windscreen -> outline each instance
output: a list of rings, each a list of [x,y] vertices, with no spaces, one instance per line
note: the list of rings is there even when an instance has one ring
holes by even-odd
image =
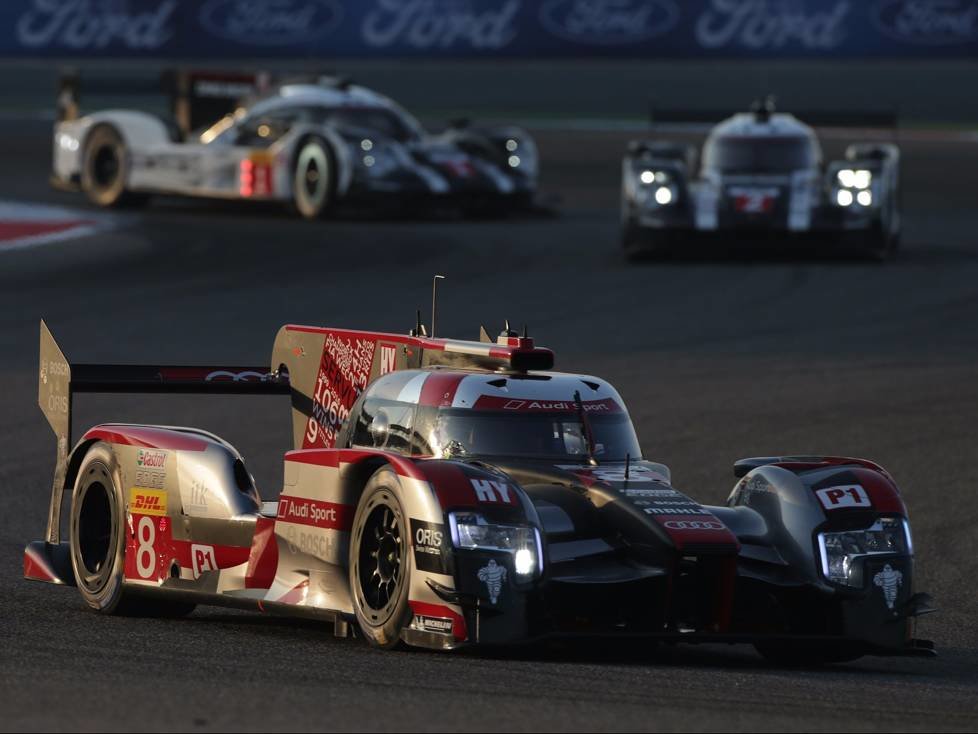
[[[705,145],[703,164],[704,169],[718,171],[722,173],[780,173],[812,168],[818,165],[818,152],[813,142],[809,138],[796,136],[786,137],[761,137],[747,136],[741,137],[725,136],[712,139]]]
[[[516,413],[465,409],[432,409],[423,416],[418,426],[418,434],[422,440],[419,453],[445,457],[475,456],[535,458],[562,461],[582,461],[588,457],[587,433],[579,415],[573,412]],[[627,456],[633,459],[641,458],[641,451],[628,414],[620,413],[587,416],[594,442],[594,457],[599,461],[623,461]]]

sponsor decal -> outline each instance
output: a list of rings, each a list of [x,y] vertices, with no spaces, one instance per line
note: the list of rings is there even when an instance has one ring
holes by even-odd
[[[598,45],[617,45],[634,43],[665,34],[675,27],[679,18],[679,8],[673,0],[548,0],[541,5],[540,20],[544,28],[552,34],[573,42]]]
[[[779,195],[779,189],[775,187],[763,188],[757,188],[737,186],[733,186],[728,189],[729,194],[733,199],[734,209],[738,212],[748,214],[766,214],[771,212]]]
[[[164,469],[167,456],[167,451],[141,449],[137,449],[136,467],[146,469]]]
[[[503,566],[498,565],[494,559],[490,559],[487,564],[478,571],[478,579],[486,585],[491,604],[495,605],[497,602],[502,590],[502,585],[507,577],[507,569]]]
[[[670,489],[634,489],[629,488],[620,490],[626,497],[633,498],[668,497],[679,497],[678,493]]]
[[[265,46],[289,45],[308,41],[327,35],[339,25],[343,15],[342,6],[338,0],[211,0],[200,7],[199,18],[202,26],[215,35],[238,43]]]
[[[667,520],[662,525],[668,529],[681,531],[686,530],[726,530],[725,526],[720,521],[706,520]]]
[[[65,47],[76,50],[103,49],[112,45],[120,45],[133,50],[159,49],[170,41],[174,32],[174,22],[178,4],[177,0],[165,0],[149,10],[138,12],[125,0],[116,0],[112,2],[92,2],[88,0],[33,0],[31,7],[16,20],[17,41],[24,47],[33,48]]]
[[[191,544],[191,557],[194,580],[198,579],[202,573],[217,570],[218,566],[214,547],[209,545],[205,545]]]
[[[353,507],[346,505],[289,496],[281,496],[279,500],[277,521],[312,526],[324,529],[331,529],[349,531],[352,526]]]
[[[203,512],[208,510],[209,489],[201,480],[194,478],[190,484],[189,501],[185,503],[187,509],[191,509]]]
[[[816,490],[816,494],[823,507],[828,510],[852,507],[872,507],[870,499],[861,485],[842,485]]]
[[[388,344],[380,343],[380,375],[385,375],[396,371],[396,362],[397,346],[392,344]]]
[[[644,508],[644,512],[650,515],[708,515],[708,512],[696,506],[687,506],[683,507],[672,505],[664,507],[648,507]]]
[[[470,481],[479,502],[494,503],[516,504],[517,498],[514,489],[504,481],[474,479],[473,477]]]
[[[453,629],[453,620],[448,618],[435,617],[419,614],[415,616],[415,626],[420,629],[429,632],[433,632],[441,634],[451,634]]]
[[[314,389],[312,413],[308,419],[303,448],[330,448],[334,447],[337,432],[349,415],[351,407],[367,385],[374,353],[375,340],[360,338],[348,338],[329,332],[326,338],[318,375]]]
[[[242,382],[254,382],[258,381],[263,382],[271,378],[268,373],[264,373],[251,370],[239,371],[217,370],[209,373],[204,378],[205,382],[221,382],[225,381]]]
[[[587,468],[580,465],[557,465],[558,468],[578,473],[585,473],[597,480],[610,483],[633,483],[652,482],[667,483],[667,478],[662,474],[646,467],[636,466],[630,466],[627,481],[625,477],[625,465],[610,467]],[[666,490],[622,489],[627,494],[633,492],[663,492],[675,494],[672,490]]]
[[[913,44],[934,46],[951,45],[969,42],[978,37],[978,2],[974,0],[877,0],[872,13],[873,20],[880,32],[896,40]]]
[[[845,31],[854,3],[849,0],[828,0],[823,3],[806,4],[790,0],[712,0],[697,19],[694,27],[696,40],[704,49],[720,49],[738,46],[753,50],[781,49],[787,46],[797,45],[809,50],[831,50],[840,46],[845,39]]]
[[[511,399],[490,395],[481,395],[474,404],[472,408],[487,410],[498,410],[528,412],[577,412],[578,408],[573,400],[543,400]],[[586,401],[582,402],[583,411],[596,413],[613,412],[620,412],[621,408],[613,399],[607,398],[602,400]]]
[[[302,554],[312,556],[330,562],[338,562],[341,550],[340,545],[333,534],[313,531],[304,532],[301,525],[291,525],[282,529],[281,535],[288,545],[289,552],[293,554]]]
[[[128,510],[131,515],[164,516],[167,514],[167,493],[161,490],[139,487],[130,488],[129,506]]]
[[[489,7],[479,7],[472,3],[455,0],[376,0],[374,8],[365,14],[361,28],[362,38],[367,47],[386,48],[393,46],[405,46],[416,49],[444,49],[458,47],[492,50],[505,48],[517,35],[516,17],[522,5],[521,0],[507,0]]]
[[[155,489],[163,489],[166,475],[163,471],[147,469],[136,469],[135,474],[135,478],[137,486]]]
[[[899,589],[902,585],[903,575],[901,571],[893,569],[888,563],[883,568],[883,569],[874,575],[873,583],[882,590],[883,596],[888,609],[893,609],[898,595]]]
[[[419,570],[442,574],[448,574],[447,561],[450,551],[448,544],[448,535],[445,531],[445,525],[418,520],[411,518],[410,523],[416,565]]]

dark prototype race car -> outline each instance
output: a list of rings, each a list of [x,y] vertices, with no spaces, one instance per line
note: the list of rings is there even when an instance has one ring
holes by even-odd
[[[771,244],[783,252],[803,240],[826,249],[884,260],[898,248],[901,228],[898,147],[889,143],[852,144],[845,151],[845,158],[823,165],[821,147],[814,130],[790,114],[776,113],[771,101],[754,105],[750,113],[739,113],[715,125],[704,142],[701,160],[694,146],[660,140],[633,140],[623,162],[621,206],[623,248],[629,258],[672,250],[681,252],[697,244]]]
[[[614,387],[597,377],[552,372],[553,353],[506,329],[497,339],[474,342],[427,337],[421,327],[409,336],[285,325],[275,340],[269,367],[208,367],[69,364],[42,323],[39,400],[59,442],[46,540],[27,545],[23,573],[30,579],[77,586],[86,604],[103,613],[184,614],[201,602],[333,621],[336,635],[348,634],[353,624],[375,646],[411,645],[444,650],[470,644],[512,643],[556,636],[624,636],[675,642],[746,642],[777,661],[839,661],[866,655],[930,655],[934,646],[913,636],[914,618],[931,610],[929,596],[913,591],[913,549],[907,512],[893,478],[877,464],[856,458],[808,456],[752,458],[735,463],[736,484],[724,506],[704,506],[674,486],[667,466],[644,459],[624,403]],[[90,428],[69,451],[72,396],[81,392],[187,392],[291,396],[294,449],[284,455],[284,483],[277,502],[262,502],[242,456],[226,441],[198,429],[108,423]],[[62,540],[61,509],[66,492],[70,497],[67,540]]]

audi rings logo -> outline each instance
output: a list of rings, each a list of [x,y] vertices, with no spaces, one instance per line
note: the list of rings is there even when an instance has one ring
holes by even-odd
[[[227,370],[217,370],[206,375],[205,382],[211,382],[220,381],[225,382],[227,381],[240,382],[265,381],[269,379],[269,375],[255,371],[248,371],[234,372]]]
[[[700,520],[671,520],[664,523],[665,527],[672,530],[698,530],[715,531],[724,530],[725,526],[718,521]]]

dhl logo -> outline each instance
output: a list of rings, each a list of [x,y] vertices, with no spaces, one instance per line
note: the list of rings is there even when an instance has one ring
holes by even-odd
[[[167,497],[165,491],[134,487],[130,490],[129,509],[130,514],[137,515],[144,515],[165,516],[167,512]]]

